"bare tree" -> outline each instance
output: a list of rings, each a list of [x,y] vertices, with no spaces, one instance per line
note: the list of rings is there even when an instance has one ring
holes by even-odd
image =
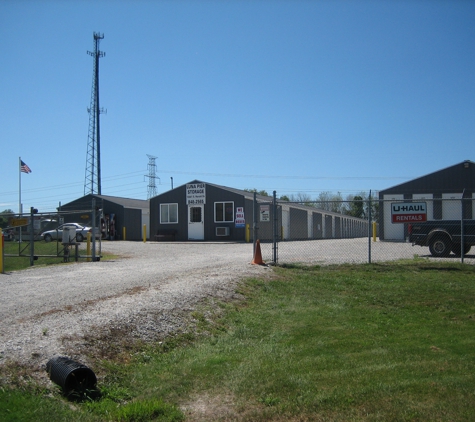
[[[309,206],[314,206],[315,201],[310,197],[310,195],[300,192],[295,195],[293,193],[290,197],[290,201],[298,203]]]

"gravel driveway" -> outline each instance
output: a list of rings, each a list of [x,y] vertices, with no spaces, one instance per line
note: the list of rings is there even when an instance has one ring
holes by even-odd
[[[0,364],[13,361],[32,367],[41,367],[54,355],[63,354],[74,355],[74,359],[82,359],[81,351],[84,346],[84,338],[101,330],[128,326],[133,333],[134,338],[155,339],[180,329],[185,322],[184,313],[189,313],[200,300],[210,297],[231,298],[235,295],[236,282],[244,277],[261,275],[271,272],[270,268],[250,264],[252,257],[252,244],[137,242],[116,242],[102,243],[103,252],[118,255],[116,259],[107,261],[40,267],[0,275]]]

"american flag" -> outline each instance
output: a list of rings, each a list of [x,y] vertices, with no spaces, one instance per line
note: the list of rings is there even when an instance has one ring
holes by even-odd
[[[32,171],[26,163],[25,163],[21,160],[20,159],[21,163],[20,168],[21,172],[27,173],[31,173]]]

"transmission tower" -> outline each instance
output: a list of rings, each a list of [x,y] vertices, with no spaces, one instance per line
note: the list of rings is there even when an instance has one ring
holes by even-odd
[[[99,50],[99,41],[105,36],[95,32],[93,33],[94,43],[94,52],[86,52],[94,58],[92,87],[90,108],[88,108],[89,118],[89,125],[85,176],[84,191],[84,195],[89,194],[101,194],[101,172],[100,149],[100,114],[106,112],[99,105],[99,59],[105,56],[105,53]]]
[[[157,157],[152,156],[148,154],[147,153],[147,157],[149,158],[148,169],[149,174],[144,177],[148,177],[148,190],[147,199],[149,199],[155,196],[156,196],[156,188],[155,179],[159,179],[160,181],[160,178],[156,176],[156,166],[155,161]]]

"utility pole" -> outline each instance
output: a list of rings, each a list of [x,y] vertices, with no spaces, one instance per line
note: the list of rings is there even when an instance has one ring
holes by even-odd
[[[99,101],[99,59],[105,56],[105,53],[99,50],[99,41],[104,38],[105,35],[93,32],[94,44],[94,52],[86,52],[94,58],[93,77],[90,108],[88,108],[89,118],[89,125],[85,176],[84,191],[84,195],[89,194],[96,194],[101,195],[101,171],[100,148],[100,114],[105,113],[104,109],[100,108]]]

